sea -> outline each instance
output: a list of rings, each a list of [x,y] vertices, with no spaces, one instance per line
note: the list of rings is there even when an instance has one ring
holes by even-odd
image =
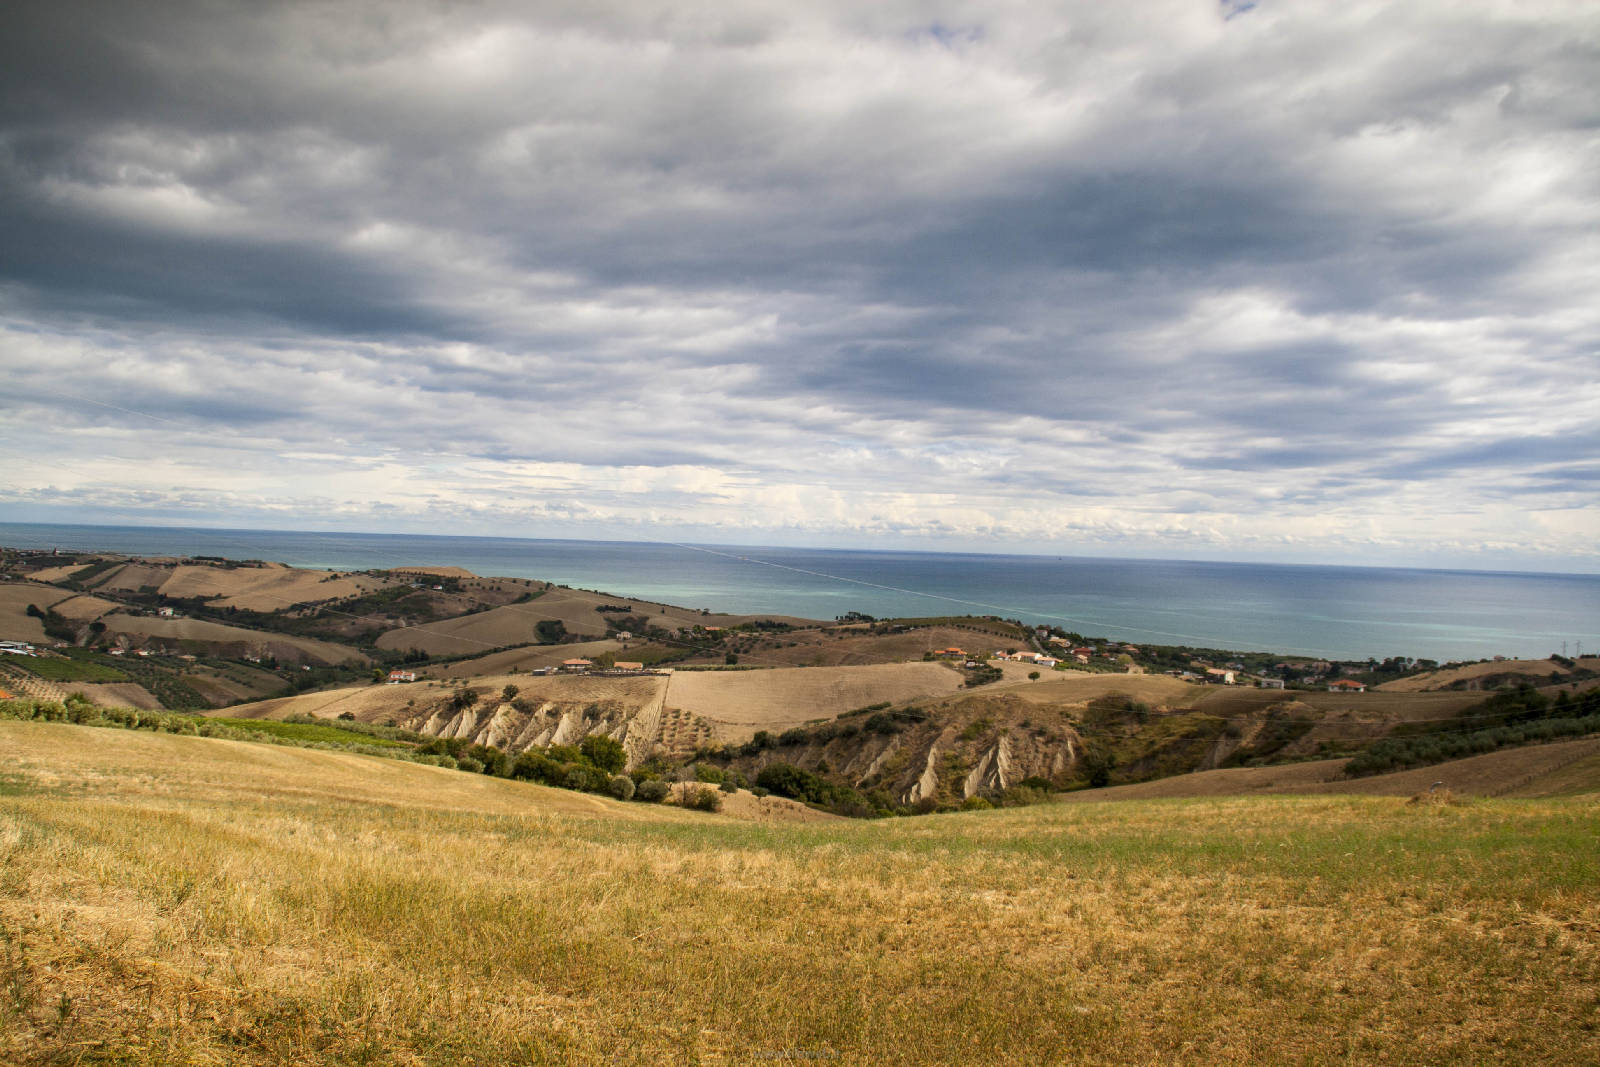
[[[461,566],[479,575],[530,578],[632,598],[735,614],[769,613],[825,620],[856,612],[878,617],[995,615],[1128,642],[1274,652],[1349,660],[1403,656],[1443,662],[1600,652],[1600,575],[867,550],[362,533],[0,523],[0,545],[15,548],[103,551],[146,556],[201,555],[270,560],[303,567],[356,570],[425,564]]]

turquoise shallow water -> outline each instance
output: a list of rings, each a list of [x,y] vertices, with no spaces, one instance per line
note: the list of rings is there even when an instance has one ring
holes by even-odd
[[[1155,643],[1282,651],[1345,659],[1403,655],[1448,660],[1546,656],[1563,648],[1600,652],[1600,576],[1011,555],[744,547],[658,543],[0,523],[0,543],[9,547],[99,550],[150,555],[197,554],[269,559],[300,566],[357,569],[427,563],[458,565],[484,575],[526,577],[715,611],[766,612],[829,619],[853,610],[879,616],[993,614],[1065,626],[1087,635]]]

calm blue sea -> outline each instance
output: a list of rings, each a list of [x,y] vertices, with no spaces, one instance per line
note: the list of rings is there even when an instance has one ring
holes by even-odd
[[[267,559],[310,568],[359,569],[429,563],[461,566],[485,576],[524,577],[714,611],[776,613],[828,620],[852,610],[879,616],[993,614],[1064,626],[1087,635],[1155,643],[1282,651],[1345,659],[1402,655],[1447,660],[1545,656],[1563,649],[1600,652],[1600,576],[951,553],[862,551],[532,539],[0,523],[0,544],[13,547],[111,551],[143,555],[197,554]]]

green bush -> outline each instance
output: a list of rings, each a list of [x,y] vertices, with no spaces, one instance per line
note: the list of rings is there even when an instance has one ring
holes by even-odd
[[[683,794],[682,807],[708,812],[719,812],[723,804],[721,794],[716,790],[704,785],[687,788]]]
[[[632,779],[626,775],[618,774],[610,779],[609,787],[611,795],[619,800],[626,801],[632,799],[637,789]]]
[[[1009,787],[1002,792],[1000,799],[1001,806],[1006,807],[1026,806],[1045,802],[1050,798],[1046,791],[1020,784]]]
[[[456,761],[458,769],[471,773],[481,773],[484,769],[484,764],[478,760],[468,756],[463,756]]]
[[[641,802],[652,803],[659,803],[667,797],[670,791],[670,787],[665,781],[658,779],[650,779],[638,784],[634,797]]]
[[[626,764],[626,753],[622,744],[615,739],[597,734],[585,738],[580,746],[581,755],[597,768],[612,774],[620,772]]]

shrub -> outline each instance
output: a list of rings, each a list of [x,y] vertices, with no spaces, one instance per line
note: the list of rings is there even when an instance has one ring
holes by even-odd
[[[725,773],[720,769],[698,762],[693,768],[694,777],[697,781],[710,784],[722,784],[726,779]]]
[[[704,785],[688,787],[684,792],[681,805],[686,808],[708,812],[715,812],[720,811],[722,804],[722,798],[719,792]]]
[[[597,734],[585,738],[580,746],[580,752],[591,764],[603,771],[613,774],[620,772],[626,763],[626,753],[622,744],[615,739]]]
[[[1048,795],[1046,791],[1024,785],[1014,785],[1004,790],[1000,798],[1000,806],[1009,807],[1024,806],[1041,803],[1048,801]]]
[[[1105,753],[1092,750],[1083,757],[1082,764],[1089,786],[1093,788],[1102,788],[1109,784],[1112,770],[1114,765],[1112,759]]]
[[[979,795],[975,795],[966,799],[961,806],[963,810],[971,811],[984,810],[990,810],[994,806],[985,798]]]
[[[719,786],[720,791],[726,793],[733,793],[738,790],[738,786],[734,780],[730,779],[725,779]]]
[[[777,741],[770,732],[763,730],[755,732],[751,739],[742,746],[742,754],[749,756],[755,755],[761,752],[775,747]]]
[[[619,774],[611,777],[609,784],[609,790],[612,796],[619,800],[626,801],[632,799],[637,789],[632,779],[626,775]]]
[[[667,797],[670,791],[670,787],[665,781],[658,779],[651,779],[638,784],[634,797],[641,802],[652,803],[659,803]]]
[[[519,755],[510,768],[510,777],[540,782],[547,784],[557,784],[564,773],[563,765],[538,752],[529,751]]]
[[[464,756],[455,761],[458,769],[472,773],[481,773],[484,768],[484,764],[478,760],[469,756]]]

